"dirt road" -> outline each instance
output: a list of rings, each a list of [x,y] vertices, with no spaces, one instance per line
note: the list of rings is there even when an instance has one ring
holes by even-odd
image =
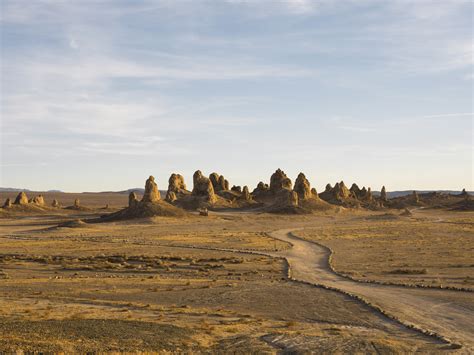
[[[329,251],[318,245],[293,236],[290,229],[276,231],[270,234],[274,238],[291,243],[294,247],[271,255],[285,257],[290,264],[292,277],[297,280],[333,288],[359,296],[405,324],[410,324],[427,331],[433,332],[447,338],[453,343],[462,345],[462,351],[468,353],[474,350],[474,293],[432,289],[422,289],[355,282],[340,276],[333,272],[329,266]]]

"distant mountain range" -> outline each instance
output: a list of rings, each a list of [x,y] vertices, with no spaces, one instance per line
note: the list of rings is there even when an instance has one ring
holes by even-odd
[[[130,188],[130,189],[119,191],[113,191],[91,192],[83,192],[86,193],[111,193],[128,194],[132,192],[142,195],[144,192],[144,188]],[[393,198],[407,195],[412,194],[414,190],[402,190],[398,191],[391,191],[387,192],[388,198]],[[459,194],[462,192],[458,190],[415,190],[420,194],[434,192],[449,194]],[[22,191],[27,192],[33,191],[28,189],[12,188],[8,188],[0,187],[0,192],[18,192]],[[375,196],[380,196],[380,191],[372,191]],[[48,190],[47,192],[54,192],[58,193],[63,191],[60,190]],[[166,195],[166,190],[160,190],[161,195]],[[474,191],[468,191],[469,194],[473,195]]]
[[[143,194],[144,192],[144,188],[130,188],[130,189],[118,191],[109,191],[91,192],[82,192],[85,193],[113,193],[124,194],[128,194],[132,192],[138,193],[139,194]]]
[[[14,188],[8,188],[0,187],[0,192],[20,192],[22,191],[26,192],[30,192],[33,191],[28,189]],[[48,190],[43,192],[54,192],[58,193],[63,191],[60,190]]]
[[[398,191],[389,191],[387,192],[388,198],[394,198],[409,195],[413,193],[413,191],[415,191],[419,194],[429,193],[436,192],[446,194],[459,194],[463,191],[455,190],[402,190]],[[380,191],[373,191],[374,196],[378,196],[380,195]],[[471,196],[474,192],[472,191],[467,191]]]

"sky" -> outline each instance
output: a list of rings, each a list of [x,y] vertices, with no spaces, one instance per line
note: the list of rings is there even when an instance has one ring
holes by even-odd
[[[249,185],[251,190],[260,181],[268,182],[275,169],[282,168],[293,181],[301,170],[320,192],[326,184],[342,180],[348,185],[354,182],[378,191],[383,184],[388,191],[411,189],[473,189],[473,3],[469,0],[339,0],[215,0],[139,0],[0,0],[1,61],[0,186],[35,190],[92,191],[121,190],[142,186],[149,175],[154,175],[160,189],[166,189],[170,173],[181,173],[191,188],[193,172],[198,169],[207,175],[214,171],[224,175],[232,185]]]

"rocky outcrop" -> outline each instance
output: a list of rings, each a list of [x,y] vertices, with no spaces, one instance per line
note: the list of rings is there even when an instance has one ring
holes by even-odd
[[[252,199],[247,186],[244,186],[242,192],[242,199],[246,201],[250,201]]]
[[[184,190],[186,190],[186,185],[184,181],[184,177],[183,176],[179,174],[173,173],[170,177],[169,179],[168,192],[173,192],[177,194]]]
[[[146,181],[144,195],[143,194],[142,202],[155,202],[160,200],[161,199],[157,184],[156,185],[155,180],[153,176],[149,176],[149,177]]]
[[[270,181],[270,191],[274,193],[276,193],[283,189],[290,190],[292,189],[292,183],[291,181],[281,169],[277,169],[272,175]]]
[[[225,178],[223,175],[220,175],[214,172],[215,173],[210,174],[209,179],[211,182],[213,186],[215,192],[226,191],[230,190],[229,189],[229,183]]]
[[[310,184],[303,173],[299,173],[299,174],[295,182],[294,188],[293,190],[297,193],[298,197],[300,200],[304,200],[310,198],[312,195]]]
[[[177,194],[173,191],[169,191],[168,189],[165,199],[166,202],[172,203],[178,199],[177,196]]]
[[[74,208],[78,208],[82,207],[80,205],[80,201],[77,197],[74,202],[73,208],[74,206]]]
[[[417,191],[413,191],[412,195],[412,199],[414,203],[419,203],[419,197]]]
[[[356,185],[358,184],[353,184],[350,190],[351,196],[355,199],[362,201],[371,201],[372,199],[372,193],[370,187],[368,190],[365,186],[361,189]]]
[[[361,198],[361,190],[357,184],[355,183],[353,183],[350,189],[349,189],[353,197],[359,199]]]
[[[385,186],[382,186],[380,197],[381,201],[386,202],[388,200]]]
[[[44,206],[45,204],[45,203],[43,195],[38,195],[33,198],[31,202],[36,205],[39,206]]]
[[[160,199],[157,185],[154,180],[153,176],[151,176],[146,180],[145,187],[145,194],[140,202],[135,192],[131,192],[129,195],[129,207],[113,213],[101,216],[101,221],[107,222],[108,221],[123,220],[139,218],[158,217],[183,217],[187,214],[183,210]],[[171,184],[178,187],[183,186],[182,184]],[[168,191],[168,194],[176,194],[172,191]],[[181,179],[177,178],[178,182]]]
[[[345,199],[349,198],[351,194],[349,190],[345,185],[343,181],[339,182],[341,183],[336,183],[335,188],[334,186],[333,192],[336,197],[337,198],[341,199]]]
[[[259,195],[264,194],[270,191],[268,184],[266,184],[261,181],[260,181],[255,189],[253,190],[252,195]]]
[[[8,198],[5,200],[5,204],[4,202],[3,208],[8,208],[12,206],[12,203],[10,198]]]
[[[352,194],[349,190],[345,185],[343,181],[336,183],[334,187],[332,188],[330,184],[327,184],[324,192],[320,194],[320,197],[324,200],[333,203],[337,202],[341,202],[349,198]]]
[[[239,193],[242,193],[242,189],[241,186],[239,186],[233,185],[231,189],[231,191]]]
[[[364,186],[361,190],[356,183],[352,184],[350,189],[347,188],[344,182],[345,181],[341,181],[337,183],[332,188],[330,184],[326,184],[326,190],[319,195],[323,200],[332,204],[339,205],[349,208],[358,208],[362,206],[370,208],[374,208],[372,201],[372,194],[370,188],[367,190]]]
[[[273,202],[265,210],[271,213],[286,214],[301,214],[310,213],[310,209],[302,208],[300,205],[301,201],[299,201],[298,193],[293,190],[289,190],[284,188],[275,194],[271,193],[274,197]],[[307,199],[305,202],[316,201],[316,200]]]
[[[225,179],[223,175],[221,175],[218,180],[217,191],[224,191],[228,190],[228,184],[227,180]],[[227,182],[227,186],[226,187],[226,182]]]
[[[129,197],[128,207],[133,208],[137,207],[137,206],[139,202],[138,198],[135,192],[130,192]]]
[[[214,172],[209,175],[209,179],[211,182],[213,186],[214,191],[219,191],[219,181],[220,175]],[[223,189],[223,186],[222,187]]]
[[[315,188],[311,188],[311,197],[315,199],[319,199],[319,196],[316,189]]]
[[[196,197],[204,198],[207,202],[212,203],[216,202],[217,198],[214,191],[213,185],[210,179],[202,175],[201,171],[198,170],[194,173],[193,178],[193,188],[192,195]]]
[[[288,195],[288,206],[295,207],[297,207],[299,202],[299,198],[297,193],[295,191],[291,191]]]
[[[29,201],[28,202],[28,198],[25,192],[23,191],[17,195],[17,196],[14,202],[15,205],[27,205]]]
[[[365,198],[365,200],[370,201],[374,200],[373,199],[373,197],[372,192],[370,187],[368,187],[367,192]]]
[[[52,207],[55,208],[60,208],[61,205],[60,204],[58,200],[56,199],[55,198],[52,202]]]
[[[166,202],[172,203],[176,201],[180,198],[186,195],[186,196],[190,194],[190,192],[186,189],[186,185],[184,181],[184,177],[183,176],[179,174],[173,173],[170,177],[168,182],[169,182],[167,193],[165,199]]]

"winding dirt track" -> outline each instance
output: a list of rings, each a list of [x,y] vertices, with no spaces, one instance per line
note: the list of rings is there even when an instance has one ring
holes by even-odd
[[[432,289],[419,289],[400,286],[391,286],[376,284],[362,283],[344,278],[333,272],[329,265],[329,251],[318,245],[294,236],[291,231],[296,229],[286,229],[270,233],[271,237],[290,243],[294,246],[288,250],[268,254],[286,258],[290,265],[292,277],[297,280],[336,289],[362,297],[371,304],[380,308],[389,315],[408,325],[413,325],[426,331],[433,332],[442,336],[454,343],[461,344],[463,350],[469,353],[474,350],[474,293]]]

